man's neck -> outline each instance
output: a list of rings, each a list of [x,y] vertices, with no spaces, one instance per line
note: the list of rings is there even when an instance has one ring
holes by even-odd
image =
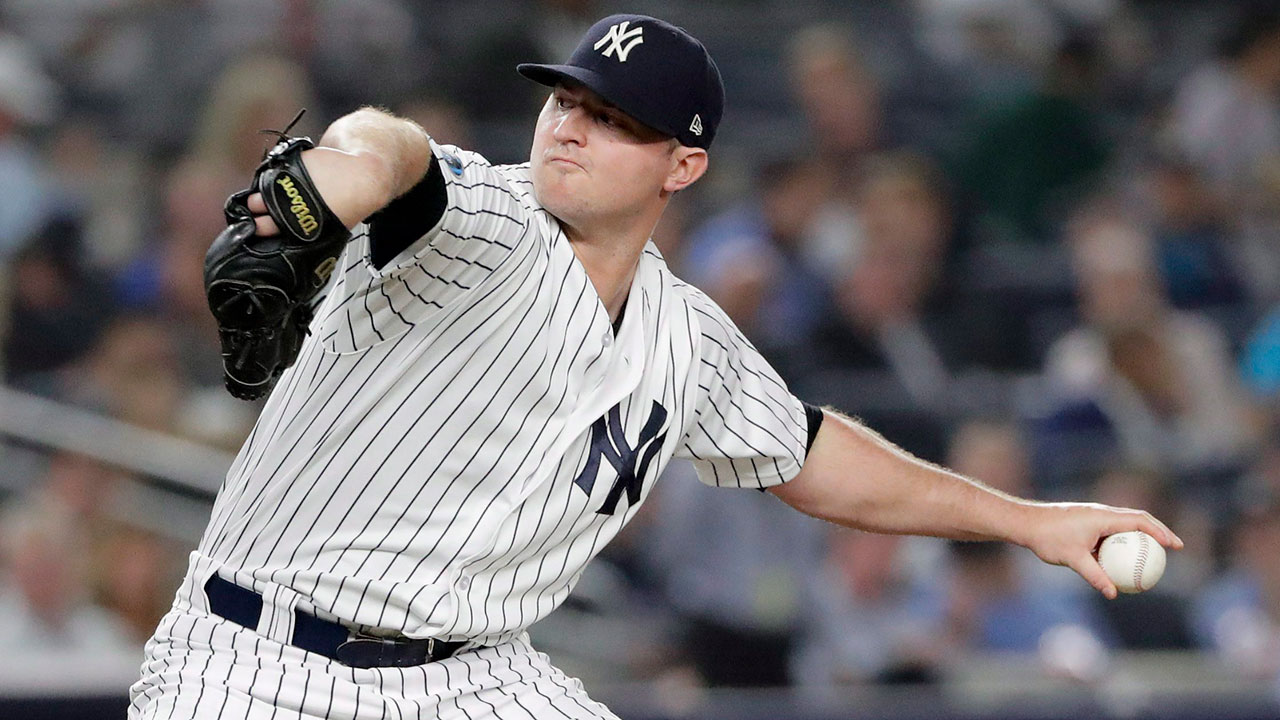
[[[639,231],[613,233],[598,233],[588,234],[565,226],[565,233],[576,256],[585,269],[612,322],[617,320],[624,306],[644,248],[650,234]]]

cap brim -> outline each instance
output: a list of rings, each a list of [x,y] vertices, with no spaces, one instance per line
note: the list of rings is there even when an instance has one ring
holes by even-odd
[[[545,86],[554,87],[567,79],[577,82],[640,122],[664,135],[674,137],[675,133],[657,126],[633,110],[640,104],[629,101],[625,94],[612,87],[602,75],[586,68],[568,65],[521,63],[515,68],[523,76]]]
[[[583,68],[565,65],[526,63],[520,63],[516,68],[521,75],[542,85],[553,87],[565,78],[573,79],[589,87],[594,91],[600,92],[593,84],[602,84],[602,79],[598,74]]]

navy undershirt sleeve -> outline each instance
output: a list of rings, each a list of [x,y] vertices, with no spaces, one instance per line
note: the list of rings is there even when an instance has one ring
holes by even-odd
[[[807,423],[807,431],[806,452],[810,451],[820,427],[825,417],[821,409],[810,404],[802,402],[805,411]]]
[[[368,219],[371,263],[380,269],[433,228],[443,215],[447,205],[447,190],[437,159],[433,154],[426,174],[415,186]]]
[[[805,412],[807,425],[806,454],[810,451],[815,440],[817,434],[825,416],[821,409],[806,402],[801,401]],[[759,488],[760,493],[766,492],[768,488]]]

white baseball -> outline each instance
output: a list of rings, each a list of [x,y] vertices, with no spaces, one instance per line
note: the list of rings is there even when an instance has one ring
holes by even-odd
[[[1128,531],[1105,537],[1098,550],[1098,562],[1121,593],[1138,593],[1152,588],[1163,575],[1166,564],[1166,553],[1163,547],[1151,536],[1141,531]]]

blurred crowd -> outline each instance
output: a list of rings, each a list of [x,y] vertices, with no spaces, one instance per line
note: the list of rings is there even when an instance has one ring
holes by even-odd
[[[940,683],[970,653],[1021,653],[1051,674],[1092,679],[1116,650],[1192,651],[1280,687],[1280,153],[1280,16],[1265,3],[973,0],[680,2],[638,0],[625,7],[681,23],[706,42],[725,76],[729,103],[708,178],[676,198],[654,237],[674,270],[720,303],[802,399],[846,410],[909,451],[1014,494],[1049,500],[1090,500],[1151,510],[1187,541],[1156,591],[1107,603],[1071,574],[1012,546],[879,536],[836,529],[795,513],[767,494],[701,487],[687,465],[672,466],[631,528],[589,569],[565,608],[534,629],[535,641],[577,675],[693,687],[795,686],[819,694],[875,683]],[[331,118],[368,103],[417,119],[433,136],[507,163],[525,157],[542,91],[513,73],[515,61],[562,59],[595,18],[625,8],[606,0],[462,3],[397,0],[0,0],[0,365],[5,385],[234,452],[259,410],[223,392],[215,329],[205,305],[200,268],[227,195],[244,185],[276,129],[307,107],[300,129],[317,137]],[[165,483],[64,449],[6,467],[0,523],[0,648],[59,647],[75,652],[141,645],[168,604],[195,537],[167,537],[130,513],[119,488]]]

